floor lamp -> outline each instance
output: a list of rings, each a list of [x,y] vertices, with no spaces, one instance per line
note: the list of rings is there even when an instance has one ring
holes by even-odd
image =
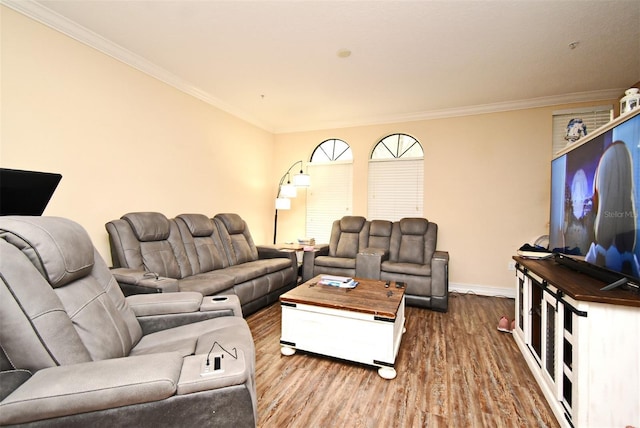
[[[291,198],[295,198],[297,195],[297,187],[310,187],[310,176],[302,171],[302,160],[299,160],[289,167],[285,173],[281,178],[278,187],[278,191],[275,203],[274,230],[274,234],[273,243],[276,244],[277,234],[277,224],[278,210],[287,210],[291,208]],[[293,184],[291,183],[290,176],[290,171],[298,164],[300,164],[300,173],[293,175]],[[287,181],[285,185],[285,177]]]

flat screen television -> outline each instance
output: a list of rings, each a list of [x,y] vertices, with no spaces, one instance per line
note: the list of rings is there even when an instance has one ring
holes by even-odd
[[[54,173],[21,170],[0,168],[0,215],[29,215],[38,216],[42,215],[56,188],[62,177],[60,174]]]
[[[640,281],[640,219],[638,211],[640,200],[640,108],[614,120],[561,151],[553,158],[551,166],[551,203],[549,241],[549,249],[558,254],[556,259],[579,269],[583,267],[585,272],[605,280],[627,282],[637,286]]]

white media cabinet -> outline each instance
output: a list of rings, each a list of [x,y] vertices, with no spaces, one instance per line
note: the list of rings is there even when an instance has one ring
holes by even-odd
[[[516,325],[512,335],[562,427],[640,427],[640,295],[632,291],[619,289],[600,291],[605,283],[555,263],[554,259],[534,260],[516,257],[516,285],[517,289],[515,307]]]

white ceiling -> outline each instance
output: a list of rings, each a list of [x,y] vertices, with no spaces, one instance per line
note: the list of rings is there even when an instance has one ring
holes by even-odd
[[[5,4],[77,38],[214,105],[275,133],[409,120],[592,99],[618,98],[624,89],[640,80],[640,1],[541,0],[479,1],[232,1],[110,0],[104,1],[52,0],[3,0]],[[347,59],[337,56],[339,49],[348,49],[353,53]]]

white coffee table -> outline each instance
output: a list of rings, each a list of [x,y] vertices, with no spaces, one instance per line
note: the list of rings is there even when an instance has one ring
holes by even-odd
[[[404,288],[398,288],[394,282],[364,279],[356,279],[360,283],[353,290],[318,284],[320,275],[280,296],[282,315],[281,354],[286,355],[293,355],[296,349],[379,367],[378,372],[384,379],[392,379],[396,377],[395,362],[404,329]]]

